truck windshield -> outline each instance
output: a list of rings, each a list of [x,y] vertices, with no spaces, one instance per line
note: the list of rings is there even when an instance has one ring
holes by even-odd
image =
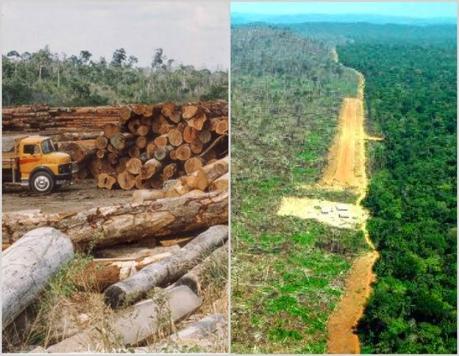
[[[42,150],[43,154],[47,154],[53,152],[57,151],[56,150],[51,140],[49,138],[48,140],[44,140],[42,143]]]

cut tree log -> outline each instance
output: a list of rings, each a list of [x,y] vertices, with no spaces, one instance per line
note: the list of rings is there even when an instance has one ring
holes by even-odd
[[[209,191],[228,190],[229,184],[229,173],[227,173],[222,176],[214,180],[209,186]]]
[[[51,353],[86,352],[90,351],[95,352],[115,352],[119,349],[111,348],[100,348],[104,344],[103,340],[112,338],[116,339],[115,345],[137,345],[156,333],[162,328],[176,322],[185,316],[190,314],[198,308],[202,304],[202,300],[197,296],[186,286],[181,286],[167,290],[157,290],[154,298],[141,301],[117,314],[112,318],[108,322],[111,327],[113,335],[106,335],[98,328],[93,329],[82,332],[49,347],[46,351]]]
[[[150,178],[160,171],[162,165],[161,162],[153,158],[145,162],[143,166],[141,168],[140,174],[141,178],[145,180]]]
[[[103,188],[111,190],[116,182],[117,182],[117,179],[114,177],[106,173],[100,173],[97,177],[97,181],[98,188]]]
[[[184,144],[180,146],[179,146],[175,152],[175,158],[181,161],[186,161],[190,159],[192,154],[189,144]]]
[[[186,126],[183,131],[183,138],[186,143],[191,143],[197,139],[199,131],[190,126]]]
[[[166,103],[164,104],[163,104],[161,112],[164,116],[171,120],[172,122],[177,123],[180,121],[181,117],[180,112],[176,109],[176,105],[173,103]]]
[[[203,145],[201,141],[198,138],[191,142],[190,146],[191,150],[194,154],[200,154],[203,150]]]
[[[198,110],[198,107],[194,105],[187,105],[182,107],[182,117],[186,120],[190,119],[197,114]]]
[[[110,144],[115,148],[118,150],[122,150],[126,147],[127,143],[126,143],[128,139],[132,139],[132,134],[127,133],[123,133],[117,132],[119,133],[114,134],[112,138],[110,138]]]
[[[181,132],[177,129],[171,129],[167,134],[168,140],[171,145],[177,147],[181,145],[183,141],[183,137]]]
[[[150,126],[146,125],[140,124],[136,131],[136,134],[142,137],[147,136],[150,130]]]
[[[212,135],[210,131],[208,130],[203,130],[201,131],[200,131],[198,136],[200,141],[204,144],[206,144],[210,142],[212,138]]]
[[[140,174],[142,166],[142,162],[140,159],[136,158],[132,158],[128,160],[126,164],[126,168],[127,172],[131,174],[136,175]]]
[[[194,267],[174,283],[171,287],[177,287],[175,286],[185,285],[189,287],[195,293],[199,296],[201,296],[203,291],[207,286],[209,282],[208,278],[209,272],[212,268],[214,269],[216,268],[227,271],[228,263],[228,244],[226,243],[225,245],[219,248],[214,251],[199,264]]]
[[[12,243],[26,232],[38,227],[47,226],[55,227],[68,235],[78,249],[106,246],[132,241],[137,241],[151,237],[161,237],[203,229],[213,225],[226,223],[228,216],[228,192],[216,192],[206,193],[193,191],[182,196],[174,198],[166,198],[140,204],[127,203],[120,205],[93,208],[69,215],[56,213],[46,214],[36,211],[26,214],[4,213],[2,224],[3,239]]]
[[[228,172],[229,160],[227,155],[225,158],[218,160],[199,169],[190,175],[189,176],[185,176],[180,179],[182,184],[187,186],[193,189],[198,189],[204,191],[208,186],[212,182],[224,174]]]
[[[138,258],[98,258],[93,260],[86,266],[84,270],[74,281],[77,286],[85,289],[101,292],[111,285],[127,278],[131,276],[146,266],[155,263],[172,256],[172,252],[166,252],[158,254]]]
[[[185,246],[178,253],[155,264],[147,266],[132,276],[107,288],[104,293],[106,302],[113,307],[118,307],[128,302],[132,302],[141,298],[145,295],[147,291],[157,286],[163,286],[178,279],[182,276],[191,268],[196,265],[211,252],[224,244],[228,237],[228,227],[225,225],[216,225],[211,227],[199,235]]]
[[[184,167],[186,174],[189,175],[194,172],[196,171],[203,166],[203,161],[201,158],[197,157],[193,157],[185,161]]]
[[[99,150],[105,150],[109,142],[108,138],[102,135],[102,136],[97,137],[96,142],[96,148]]]
[[[120,110],[120,121],[121,123],[125,123],[131,118],[132,114],[132,110],[127,106],[122,106]]]
[[[110,139],[116,134],[120,131],[120,127],[112,123],[106,123],[103,128],[104,136],[109,139]]]
[[[183,329],[172,335],[171,334],[171,339],[177,342],[181,342],[193,340],[197,341],[208,338],[213,334],[220,328],[224,328],[226,325],[226,320],[222,314],[213,314],[207,316],[200,320],[195,322]]]
[[[156,137],[153,142],[156,147],[163,147],[167,146],[169,142],[168,139],[168,134],[164,134]]]
[[[77,142],[73,142],[69,141],[71,142],[60,142],[59,145],[59,150],[60,150],[69,154],[71,158],[71,160],[77,163],[80,163],[84,161],[87,157],[89,153],[90,149],[88,146],[81,144]],[[95,141],[93,141],[93,149],[95,146]]]
[[[9,324],[31,303],[46,286],[49,280],[64,264],[72,259],[74,255],[73,246],[68,236],[53,228],[47,227],[43,227],[28,232],[20,239],[4,251],[2,261],[2,327],[4,329]]]
[[[120,187],[124,190],[130,190],[134,187],[136,183],[136,179],[135,176],[126,171],[123,172],[118,174],[117,177],[117,181]]]
[[[161,176],[163,181],[164,181],[168,180],[174,176],[177,171],[177,164],[175,163],[170,163],[163,168],[163,171]]]
[[[145,136],[138,136],[136,139],[136,147],[139,149],[143,149],[147,146],[148,140]]]
[[[194,128],[199,131],[201,131],[202,130],[207,119],[206,115],[205,113],[201,113],[188,120],[188,125]]]

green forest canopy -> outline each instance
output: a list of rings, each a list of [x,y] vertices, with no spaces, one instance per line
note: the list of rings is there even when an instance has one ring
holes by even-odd
[[[355,41],[338,47],[341,62],[362,72],[366,79],[366,105],[370,122],[386,139],[375,147],[372,160],[376,170],[372,175],[368,195],[364,203],[370,210],[372,216],[368,224],[370,235],[382,255],[376,266],[378,280],[358,330],[362,341],[364,352],[387,353],[457,353],[457,214],[456,207],[457,185],[456,124],[457,111],[455,26],[414,29],[408,27],[400,30],[398,37],[396,31],[384,32],[382,26],[378,37],[375,29],[366,33],[357,24],[354,31],[360,32],[354,37]],[[405,33],[413,34],[410,38]]]
[[[212,71],[205,69],[199,70],[191,66],[175,65],[173,60],[166,57],[161,48],[154,52],[150,69],[137,66],[138,59],[121,48],[114,51],[111,62],[102,57],[96,61],[89,51],[82,50],[79,55],[63,56],[51,52],[48,46],[38,51],[19,53],[13,50],[2,56],[2,71],[3,77],[2,98],[4,106],[25,104],[42,103],[57,106],[100,105],[135,102],[146,103],[170,101],[181,102],[201,100],[227,99],[227,71]]]

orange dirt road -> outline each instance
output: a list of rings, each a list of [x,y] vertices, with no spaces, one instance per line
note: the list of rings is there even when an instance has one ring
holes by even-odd
[[[360,190],[366,186],[365,169],[364,163],[365,159],[364,154],[364,143],[365,135],[363,125],[363,107],[361,98],[345,98],[341,108],[339,130],[337,137],[329,153],[328,165],[320,183],[325,186],[335,186]]]
[[[354,328],[363,314],[366,303],[371,291],[371,285],[375,280],[376,277],[372,271],[372,267],[380,255],[375,251],[358,257],[354,262],[346,279],[345,292],[337,307],[331,316],[328,321],[328,334],[327,351],[331,354],[356,354],[360,353],[360,345],[358,337],[354,332]]]
[[[360,205],[366,194],[367,185],[365,147],[365,139],[369,138],[365,135],[364,124],[363,102],[364,84],[364,77],[356,71],[359,79],[358,94],[356,98],[345,98],[341,110],[339,131],[336,139],[330,151],[328,165],[320,184],[324,186],[353,189],[358,193],[357,205]],[[372,251],[356,258],[346,278],[344,294],[328,321],[328,329],[327,352],[333,354],[353,354],[360,353],[360,344],[359,339],[354,330],[363,314],[368,299],[371,292],[371,287],[376,278],[373,272],[373,266],[379,256],[369,236],[366,226],[366,217],[361,226],[366,241]]]

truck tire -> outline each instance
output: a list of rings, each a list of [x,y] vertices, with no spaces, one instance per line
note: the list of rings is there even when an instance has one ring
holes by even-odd
[[[45,171],[40,171],[33,174],[33,175],[31,179],[30,186],[32,191],[37,193],[46,194],[51,192],[54,188],[55,182],[53,176],[49,173]]]

